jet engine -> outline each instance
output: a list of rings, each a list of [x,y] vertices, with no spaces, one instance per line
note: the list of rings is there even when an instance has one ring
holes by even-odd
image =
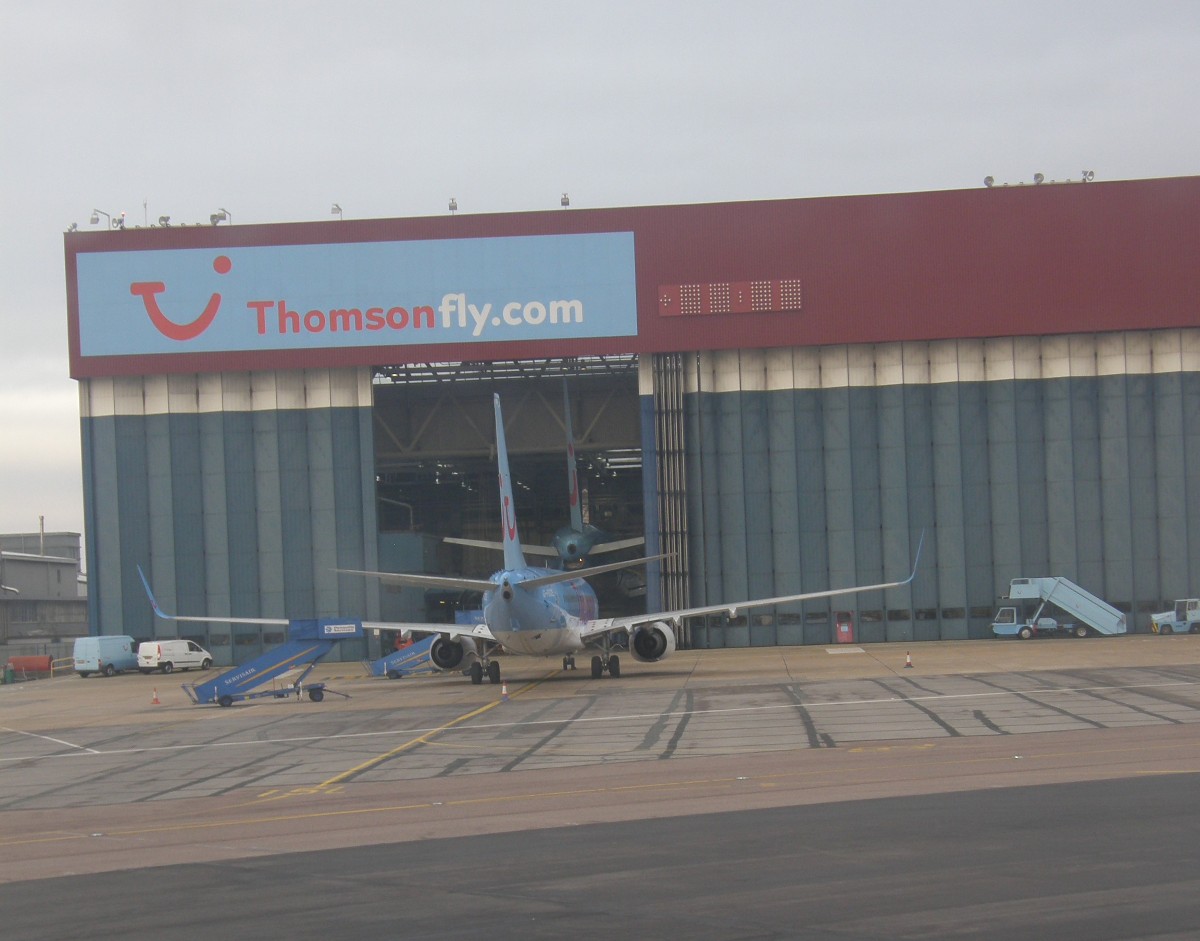
[[[435,666],[442,670],[453,670],[462,663],[465,653],[464,645],[458,641],[439,636],[434,642],[429,651],[430,659]]]
[[[642,662],[651,662],[664,659],[676,650],[676,637],[671,625],[663,620],[639,625],[631,631],[629,649],[635,659]]]

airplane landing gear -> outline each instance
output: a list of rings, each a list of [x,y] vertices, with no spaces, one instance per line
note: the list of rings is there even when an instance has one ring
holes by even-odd
[[[478,685],[482,684],[483,670],[482,664],[478,661],[474,661],[470,667],[470,678],[472,685]]]
[[[487,667],[487,673],[490,683],[494,685],[499,684],[501,680],[500,673],[500,664],[496,661],[489,661]]]
[[[620,661],[618,656],[614,655],[608,655],[604,657],[597,655],[592,657],[591,666],[591,674],[593,679],[599,679],[606,671],[611,678],[618,678],[620,675]]]
[[[572,654],[563,657],[563,670],[575,670],[576,668],[575,660]]]

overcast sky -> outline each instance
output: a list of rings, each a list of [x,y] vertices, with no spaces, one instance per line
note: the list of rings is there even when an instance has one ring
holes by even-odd
[[[83,531],[77,384],[68,375],[62,232],[73,222],[88,230],[92,209],[127,214],[131,225],[169,215],[174,222],[199,222],[223,206],[236,224],[328,219],[336,201],[347,219],[441,214],[455,195],[460,213],[555,209],[564,190],[582,208],[973,188],[989,174],[1004,182],[1075,178],[1088,168],[1101,180],[1195,175],[1199,150],[1200,2],[1175,2],[718,2],[532,2],[489,0],[288,2],[159,0],[0,0],[0,532],[62,531]]]

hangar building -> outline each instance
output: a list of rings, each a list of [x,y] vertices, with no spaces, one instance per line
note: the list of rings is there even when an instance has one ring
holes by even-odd
[[[566,521],[564,409],[570,408],[592,520],[617,535],[644,535],[646,553],[670,553],[648,568],[644,585],[610,585],[601,603],[675,608],[904,578],[926,533],[918,575],[910,587],[845,598],[862,643],[982,637],[1012,577],[1065,575],[1129,613],[1132,631],[1173,598],[1200,593],[1200,586],[1200,402],[1200,177],[810,199],[262,225],[127,228],[65,235],[71,370],[80,387],[91,631],[148,637],[174,634],[175,622],[154,621],[136,571],[142,565],[168,611],[247,617],[443,617],[465,599],[390,595],[372,581],[337,569],[487,573],[499,564],[483,550],[449,546],[441,536],[497,537],[490,395],[498,391],[505,409],[523,538],[533,542]],[[749,618],[702,620],[684,625],[682,641],[697,646],[831,643],[833,624],[829,602],[761,609]],[[213,625],[196,635],[224,662],[240,662],[277,638],[235,625]]]

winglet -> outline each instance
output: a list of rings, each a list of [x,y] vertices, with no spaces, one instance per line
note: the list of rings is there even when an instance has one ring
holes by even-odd
[[[921,554],[926,533],[923,527],[921,534],[917,550],[914,561],[912,572],[903,584],[910,584],[915,578],[919,564]]]
[[[137,570],[140,577],[153,610],[158,617],[169,620],[174,618],[162,610],[156,600],[149,583],[139,563]]]

